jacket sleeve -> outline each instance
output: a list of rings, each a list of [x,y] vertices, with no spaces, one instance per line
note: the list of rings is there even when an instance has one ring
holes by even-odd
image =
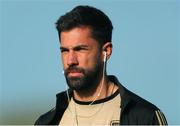
[[[168,125],[167,121],[164,115],[160,110],[156,110],[154,113],[153,121],[152,124],[155,125]]]

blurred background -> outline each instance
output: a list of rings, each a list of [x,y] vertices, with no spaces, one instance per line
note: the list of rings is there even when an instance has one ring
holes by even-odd
[[[55,106],[56,94],[65,89],[66,82],[64,77],[61,73],[62,69],[57,31],[54,24],[59,17],[77,5],[88,5],[96,7],[105,12],[110,18],[114,26],[113,37],[113,54],[108,63],[108,73],[116,75],[124,86],[144,98],[148,100],[160,108],[165,114],[169,124],[180,124],[180,43],[180,4],[178,0],[97,0],[45,0],[0,0],[0,124],[20,125],[21,124],[28,125],[34,124],[34,121],[42,114],[46,112]]]

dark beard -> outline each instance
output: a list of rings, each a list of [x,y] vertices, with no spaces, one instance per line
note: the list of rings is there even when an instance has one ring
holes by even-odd
[[[72,89],[78,91],[86,91],[91,90],[96,87],[99,81],[100,75],[102,70],[101,67],[100,63],[97,63],[97,64],[94,69],[90,70],[85,70],[85,69],[73,66],[68,68],[68,69],[65,70],[65,76],[68,86]],[[75,71],[80,72],[84,75],[83,76],[77,77],[70,77],[68,76],[69,72],[72,72],[70,71]]]

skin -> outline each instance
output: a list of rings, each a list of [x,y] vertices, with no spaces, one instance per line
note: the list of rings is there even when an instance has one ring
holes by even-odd
[[[91,36],[91,29],[88,27],[83,26],[81,27],[76,27],[70,30],[61,32],[60,36],[61,40],[60,39],[61,48],[60,46],[61,52],[61,56],[64,69],[65,71],[68,67],[73,66],[80,67],[84,69],[93,69],[97,62],[99,62],[103,67],[103,60],[104,56],[103,51],[107,51],[107,58],[108,60],[112,52],[112,46],[110,42],[107,42],[102,48],[100,47],[98,42]],[[100,72],[99,77],[97,81],[96,87],[90,90],[83,91],[79,91],[73,90],[74,96],[74,98],[80,101],[93,101],[94,99],[98,94],[101,87],[102,77],[102,72],[103,70],[101,68]],[[108,80],[106,73],[105,74],[105,79],[102,90],[97,100],[100,99],[104,98],[108,96],[112,93],[112,88],[117,89],[117,87],[113,88],[114,84]],[[83,74],[79,72],[73,72],[68,74],[68,76],[75,77],[83,76]]]

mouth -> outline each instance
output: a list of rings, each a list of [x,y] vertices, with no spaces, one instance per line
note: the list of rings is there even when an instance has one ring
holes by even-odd
[[[70,77],[78,77],[83,76],[83,73],[81,72],[75,71],[71,71],[73,72],[69,72],[68,75]]]

